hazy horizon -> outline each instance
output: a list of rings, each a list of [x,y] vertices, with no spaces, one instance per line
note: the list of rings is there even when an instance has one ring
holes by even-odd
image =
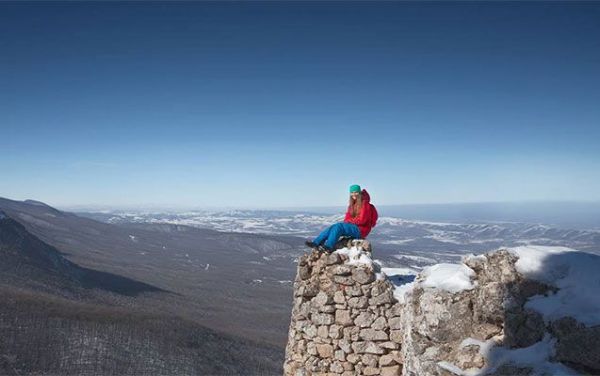
[[[600,201],[514,201],[512,202],[481,202],[459,203],[432,203],[385,205],[377,205],[380,216],[385,216],[401,218],[409,220],[420,220],[438,222],[462,223],[489,222],[510,222],[537,223],[567,228],[600,230]],[[177,214],[193,212],[218,212],[241,211],[267,212],[293,213],[297,212],[327,215],[342,215],[345,209],[345,205],[332,206],[258,207],[198,207],[138,206],[121,207],[106,205],[95,205],[61,206],[35,199],[60,210],[77,213],[95,212],[118,213],[172,213]]]
[[[275,210],[289,211],[302,210],[330,211],[333,209],[345,208],[347,204],[345,202],[337,205],[293,205],[271,206],[209,205],[156,203],[136,204],[125,204],[121,205],[108,203],[91,203],[67,204],[55,203],[36,198],[28,197],[15,198],[15,197],[0,196],[2,198],[17,201],[35,201],[43,203],[61,210],[128,210],[132,209],[139,210],[171,210],[175,211],[188,210]],[[373,201],[379,207],[392,207],[429,206],[433,207],[438,206],[484,205],[511,204],[517,205],[542,204],[554,204],[558,205],[567,204],[596,204],[600,205],[600,200],[515,200],[513,201],[476,201],[454,202],[424,202],[380,204]]]
[[[69,209],[78,208],[104,208],[116,210],[134,208],[145,209],[151,209],[155,208],[162,209],[186,210],[188,208],[201,210],[224,209],[243,209],[258,210],[265,209],[274,210],[281,209],[279,210],[314,209],[322,209],[346,207],[346,205],[324,205],[316,206],[312,205],[296,206],[287,205],[279,206],[200,206],[191,204],[187,205],[152,204],[123,205],[99,204],[82,204],[56,205],[57,208]],[[405,203],[379,204],[378,206],[386,207],[401,206],[430,206],[488,204],[543,204],[547,203],[552,204],[560,204],[564,203],[569,204],[600,204],[600,200],[516,200],[514,201],[487,201],[443,202],[427,202]],[[33,199],[28,198],[20,201],[30,200],[39,201]]]

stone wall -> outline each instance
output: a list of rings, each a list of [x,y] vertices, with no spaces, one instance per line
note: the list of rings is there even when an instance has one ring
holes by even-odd
[[[294,301],[284,368],[284,375],[442,375],[475,375],[600,374],[600,326],[585,325],[569,315],[550,321],[526,305],[531,297],[554,296],[560,287],[526,278],[516,270],[517,256],[509,251],[498,250],[484,255],[465,257],[461,267],[469,271],[470,287],[454,291],[432,286],[425,272],[418,275],[399,303],[394,297],[394,286],[378,269],[377,264],[354,259],[340,253],[324,254],[315,252],[302,256],[299,260],[294,292]],[[590,263],[600,256],[572,252],[562,256],[571,260],[579,257]],[[566,270],[545,270],[548,275],[564,275]]]
[[[316,375],[320,374],[341,375],[400,375],[402,371],[402,357],[400,349],[400,308],[393,296],[393,285],[378,272],[376,263],[355,263],[346,255],[336,253],[330,254],[313,252],[300,257],[298,264],[298,272],[294,287],[294,301],[284,368],[284,375]]]

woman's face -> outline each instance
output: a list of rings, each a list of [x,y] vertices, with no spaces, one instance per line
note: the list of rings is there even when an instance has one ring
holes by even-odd
[[[360,192],[351,192],[350,195],[353,200],[357,200],[358,196],[359,196]]]

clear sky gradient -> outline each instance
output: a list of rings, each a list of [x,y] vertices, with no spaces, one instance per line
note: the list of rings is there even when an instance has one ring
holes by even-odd
[[[0,2],[0,196],[16,199],[34,198],[55,205],[292,206],[344,205],[349,184],[358,183],[370,190],[375,203],[386,204],[532,200],[600,200],[600,2],[545,2],[313,2],[219,3],[197,2]]]

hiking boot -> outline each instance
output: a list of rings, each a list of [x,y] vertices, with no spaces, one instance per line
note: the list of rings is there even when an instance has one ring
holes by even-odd
[[[334,251],[334,249],[332,248],[327,247],[327,246],[322,245],[317,249],[321,252],[325,252],[329,254],[333,253]]]
[[[309,247],[315,249],[313,248],[318,248],[319,246],[315,243],[311,241],[305,241],[305,244]]]

